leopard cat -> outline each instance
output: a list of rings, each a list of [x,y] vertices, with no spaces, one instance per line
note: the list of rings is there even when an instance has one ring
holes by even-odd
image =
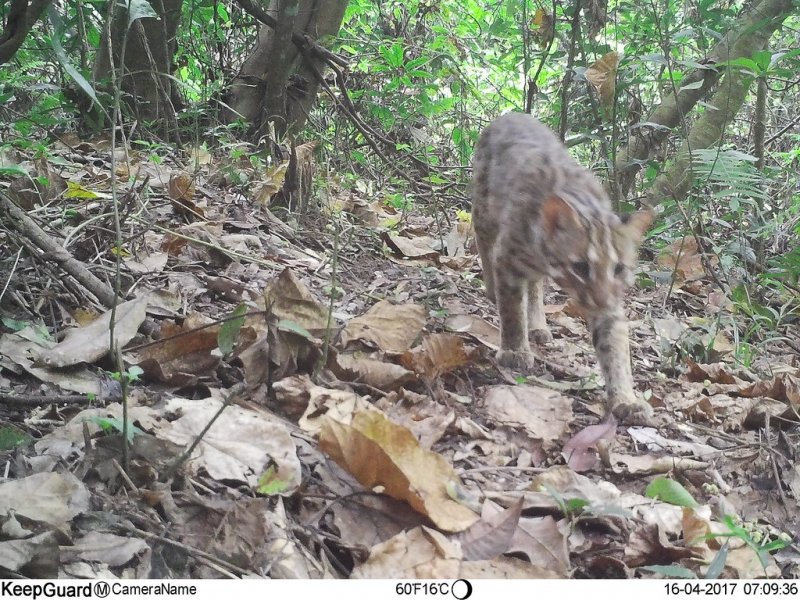
[[[606,383],[607,407],[617,418],[629,422],[646,422],[652,414],[652,407],[635,395],[630,360],[628,325],[623,306],[625,289],[632,285],[638,247],[654,216],[649,209],[620,217],[611,210],[611,202],[596,178],[572,158],[562,143],[550,129],[528,114],[510,113],[499,117],[482,132],[473,155],[472,218],[488,296],[496,304],[500,316],[501,346],[496,355],[499,365],[517,369],[531,369],[534,361],[528,338],[529,329],[535,342],[542,345],[552,339],[545,318],[543,303],[543,280],[549,276],[576,301],[586,316],[597,358]]]

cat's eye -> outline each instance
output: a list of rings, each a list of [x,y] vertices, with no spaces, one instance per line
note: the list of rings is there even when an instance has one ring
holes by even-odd
[[[590,267],[588,262],[584,261],[578,261],[572,263],[571,268],[573,272],[577,276],[582,279],[588,279],[590,276]]]
[[[625,265],[621,263],[617,263],[615,267],[614,272],[615,276],[619,276],[623,273],[625,269]]]

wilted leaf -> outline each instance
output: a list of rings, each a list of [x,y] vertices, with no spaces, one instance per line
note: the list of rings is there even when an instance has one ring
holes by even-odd
[[[294,443],[285,425],[266,413],[249,410],[233,405],[227,407],[203,436],[187,464],[195,472],[203,467],[213,479],[244,481],[254,488],[258,487],[259,479],[271,463],[275,465],[275,478],[285,482],[287,491],[292,491],[300,484],[301,470]],[[172,423],[160,422],[155,430],[155,436],[187,447],[197,438],[220,408],[221,403],[215,399],[195,400],[173,398],[167,404],[167,410],[182,415]]]
[[[343,344],[346,346],[358,339],[373,344],[385,352],[396,354],[402,353],[409,349],[421,332],[425,322],[426,311],[423,306],[412,304],[406,304],[394,305],[387,301],[381,301],[376,304],[365,314],[348,321],[343,332]]]
[[[407,368],[430,379],[432,379],[453,371],[468,364],[470,360],[461,338],[450,334],[432,334],[424,338],[421,345],[401,355],[401,363]]]
[[[598,457],[596,452],[598,443],[612,441],[616,434],[617,421],[612,417],[602,423],[588,426],[569,439],[564,446],[562,454],[571,468],[578,472],[587,470],[594,465]]]
[[[49,524],[62,530],[71,519],[89,509],[89,493],[84,484],[69,472],[63,473],[47,472],[34,474],[22,479],[10,480],[0,483],[0,516],[5,517],[12,511],[18,515],[37,522]]]
[[[615,95],[615,87],[616,71],[619,60],[619,56],[617,52],[613,51],[606,54],[586,70],[585,75],[586,79],[596,88],[600,97],[602,106],[607,110],[613,106]]]
[[[357,380],[384,391],[390,391],[395,390],[417,379],[414,373],[399,365],[371,358],[346,354],[338,354],[336,360],[340,367],[354,373]]]
[[[314,334],[318,332],[324,332],[328,323],[328,310],[326,306],[319,302],[303,283],[296,277],[292,270],[287,268],[276,278],[269,283],[264,292],[266,306],[273,316],[280,321],[289,321]]]
[[[319,439],[320,448],[351,473],[367,488],[382,486],[389,496],[406,501],[416,510],[426,515],[440,528],[447,531],[462,531],[477,520],[477,515],[448,496],[447,487],[450,482],[459,480],[454,470],[442,456],[422,449],[413,435],[408,430],[389,421],[380,412],[360,412],[354,414],[351,427],[327,418],[322,428]]]
[[[109,331],[112,311],[109,310],[86,327],[76,328],[68,330],[63,341],[50,349],[40,353],[38,359],[40,366],[63,367],[83,363],[92,363],[109,353],[110,341]],[[145,318],[148,301],[147,294],[132,300],[119,304],[116,308],[114,334],[114,343],[122,349],[134,336]]]
[[[480,560],[493,558],[502,554],[509,550],[512,538],[518,525],[523,504],[522,498],[517,502],[505,510],[495,505],[494,509],[485,507],[480,519],[467,529],[456,536],[461,545],[463,555],[466,560]]]

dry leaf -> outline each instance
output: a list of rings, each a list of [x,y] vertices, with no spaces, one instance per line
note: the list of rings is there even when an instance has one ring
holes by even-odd
[[[245,481],[253,488],[259,487],[259,481],[269,465],[274,465],[275,474],[272,480],[279,493],[292,493],[301,481],[301,469],[293,441],[285,425],[267,413],[260,413],[237,406],[228,406],[205,433],[186,465],[195,473],[202,467],[213,479]],[[157,437],[187,446],[197,438],[221,407],[221,402],[211,398],[196,400],[173,398],[167,404],[167,410],[182,416],[172,422],[159,422],[154,432]]]
[[[396,305],[384,300],[374,305],[367,313],[348,321],[342,333],[343,345],[348,346],[358,339],[375,345],[384,352],[395,354],[400,354],[408,350],[421,332],[425,322],[426,312],[423,306],[412,304],[402,304]]]
[[[417,511],[428,516],[437,527],[447,531],[462,531],[477,520],[477,515],[464,506],[452,500],[447,487],[460,485],[456,474],[452,467],[442,456],[422,449],[410,431],[387,420],[380,412],[358,412],[353,415],[352,424],[348,426],[327,418],[319,435],[319,447],[367,488],[382,487],[387,495],[407,502]]]
[[[562,450],[562,456],[567,460],[567,464],[577,472],[587,471],[596,463],[598,457],[596,451],[599,443],[614,441],[617,423],[612,415],[608,420],[602,423],[588,426],[569,439]]]
[[[433,379],[442,375],[453,371],[468,364],[470,360],[461,338],[450,334],[432,334],[424,338],[421,345],[410,351],[405,352],[401,357],[401,363],[407,368],[429,379]]]
[[[500,425],[523,428],[531,438],[548,441],[556,440],[563,435],[572,419],[572,400],[557,391],[535,386],[525,385],[512,386],[511,385],[492,386],[487,392],[484,403],[487,414]]]
[[[109,310],[86,327],[69,329],[63,341],[48,350],[41,352],[37,358],[38,366],[64,367],[82,363],[92,363],[109,353],[110,339],[109,333],[112,311]],[[124,347],[136,334],[146,316],[146,310],[148,303],[148,296],[144,295],[118,305],[115,312],[114,343],[120,348]]]
[[[604,55],[602,58],[586,69],[585,77],[598,91],[603,108],[609,110],[613,105],[615,94],[615,87],[616,71],[619,60],[619,54],[613,51]]]
[[[464,560],[481,560],[494,558],[508,551],[510,547],[512,538],[519,522],[523,503],[522,498],[510,507],[503,509],[496,505],[489,507],[485,504],[480,520],[476,521],[471,527],[457,535],[455,539],[460,542]]]
[[[266,307],[276,319],[291,321],[315,335],[325,331],[328,323],[328,310],[326,306],[319,302],[303,283],[296,276],[291,269],[287,268],[267,285],[264,294]]]

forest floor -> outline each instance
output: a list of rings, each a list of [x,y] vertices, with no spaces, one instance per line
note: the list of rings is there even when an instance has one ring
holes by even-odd
[[[646,242],[638,282],[627,301],[636,388],[656,410],[652,426],[627,426],[604,420],[603,387],[585,325],[567,297],[552,287],[545,298],[554,342],[537,350],[536,372],[523,374],[499,368],[493,358],[499,339],[496,310],[485,297],[467,216],[453,209],[393,209],[366,183],[346,192],[329,180],[305,215],[280,220],[262,203],[280,187],[280,171],[257,172],[246,155],[235,159],[198,154],[199,175],[168,161],[157,165],[140,152],[118,157],[117,176],[136,181],[119,192],[122,248],[116,253],[107,145],[70,140],[55,145],[60,162],[4,156],[49,181],[33,190],[1,184],[44,232],[102,280],[113,283],[117,254],[128,300],[117,307],[114,335],[132,382],[125,387],[109,351],[111,314],[75,277],[74,264],[52,262],[48,253],[15,252],[30,231],[0,227],[3,266],[0,333],[0,456],[5,467],[0,485],[0,576],[54,577],[500,577],[800,577],[800,372],[795,338],[762,336],[718,287],[713,257],[703,256],[691,236],[657,251]],[[122,429],[131,441],[128,457],[122,451]],[[127,387],[127,429],[121,400]]]

